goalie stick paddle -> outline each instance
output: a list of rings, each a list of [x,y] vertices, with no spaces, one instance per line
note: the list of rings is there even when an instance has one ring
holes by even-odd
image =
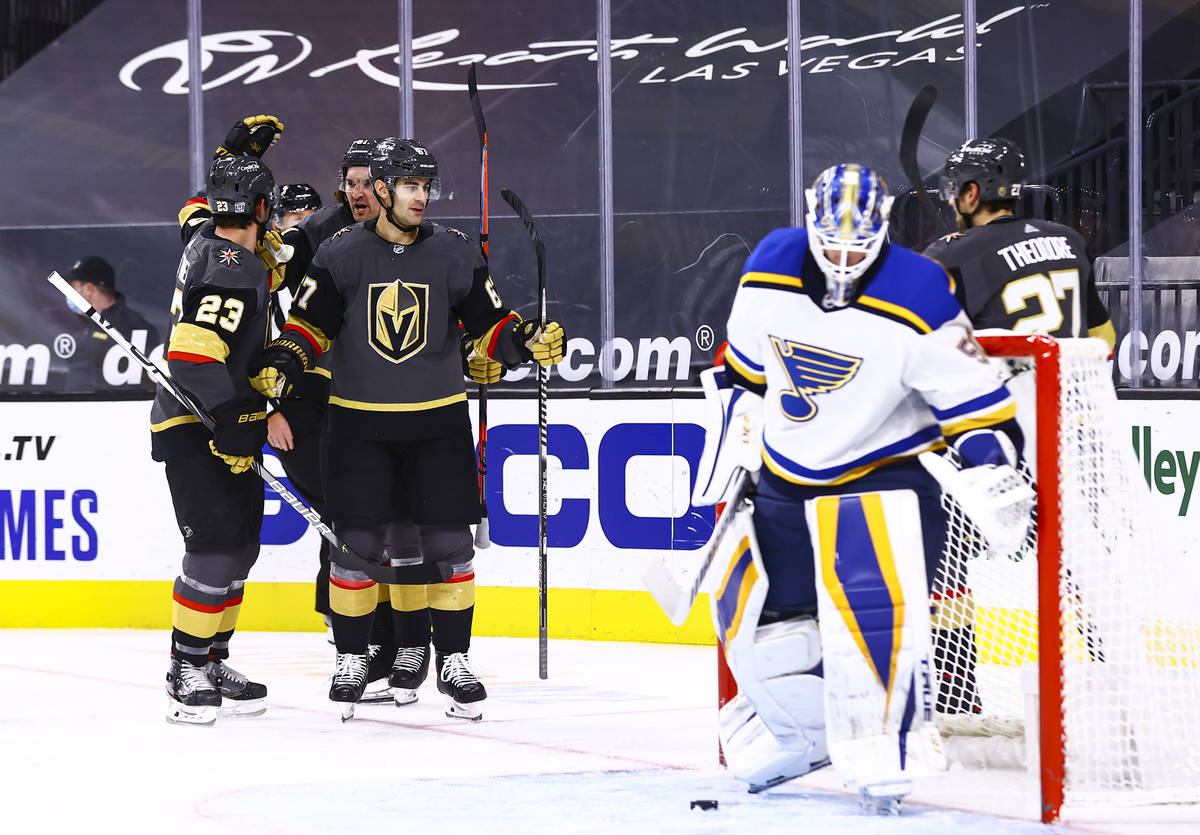
[[[644,585],[672,623],[676,626],[682,626],[687,619],[722,541],[733,519],[736,509],[747,499],[753,481],[748,471],[740,467],[736,471],[737,481],[733,496],[729,501],[715,526],[708,549],[700,563],[695,577],[687,584],[660,559],[654,558],[647,565],[641,578]]]
[[[918,91],[911,104],[903,125],[899,150],[899,162],[920,203],[932,218],[936,228],[947,234],[956,231],[948,228],[941,214],[929,199],[924,188],[917,157],[918,146],[925,122],[938,96],[937,87],[927,83]]]
[[[139,350],[55,270],[46,279],[109,336],[128,354],[143,367],[151,379],[170,393],[211,431],[215,428],[213,420],[190,395]],[[256,460],[252,462],[252,468],[278,495],[336,548],[341,553],[348,567],[362,572],[379,583],[392,584],[400,582],[395,569],[369,562],[350,548],[321,520],[320,516],[291,492],[272,474]]]
[[[548,369],[538,362],[537,367],[538,397],[538,501],[539,595],[539,677],[545,680],[548,676],[547,647],[548,641],[547,558],[547,429]],[[547,321],[545,249],[531,214],[521,199],[509,189],[501,189],[501,196],[516,213],[526,228],[534,244],[536,256],[538,280],[537,288],[540,329],[544,329]]]
[[[476,66],[473,62],[469,68],[467,78],[469,96],[478,135],[480,150],[480,197],[479,242],[482,256],[486,265],[488,257],[488,145],[486,124],[478,94],[476,78]],[[476,529],[475,546],[481,549],[488,548],[491,544],[487,505],[487,383],[479,383],[478,415],[478,474],[480,501],[480,521]]]

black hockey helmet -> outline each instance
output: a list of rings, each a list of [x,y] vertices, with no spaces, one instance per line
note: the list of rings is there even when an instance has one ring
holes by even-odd
[[[940,183],[941,197],[952,204],[965,185],[974,181],[979,188],[981,204],[997,201],[1010,201],[1018,198],[1027,176],[1027,170],[1024,155],[1016,143],[1000,138],[969,139],[946,159]]]
[[[338,178],[338,188],[340,192],[342,182],[345,178],[347,170],[352,167],[368,167],[375,152],[375,148],[380,140],[373,138],[360,138],[353,141],[348,147],[343,156]]]
[[[306,183],[285,184],[279,188],[279,203],[276,211],[282,213],[318,209],[322,207],[322,200],[320,196],[312,186]]]
[[[406,178],[430,178],[430,199],[437,199],[440,195],[440,183],[437,160],[424,144],[417,140],[389,137],[379,141],[370,164],[370,176],[372,181],[383,180],[390,191],[396,180]]]
[[[206,194],[210,209],[214,215],[226,215],[255,217],[255,208],[259,197],[266,199],[267,217],[271,216],[275,195],[275,185],[272,173],[259,158],[244,156],[222,156],[213,161],[208,172]]]

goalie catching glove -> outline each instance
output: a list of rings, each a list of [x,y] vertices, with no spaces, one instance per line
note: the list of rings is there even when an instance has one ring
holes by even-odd
[[[217,148],[213,155],[214,159],[224,156],[246,155],[261,158],[267,149],[279,140],[284,129],[284,124],[275,116],[262,114],[246,117],[235,124],[228,133],[222,145]]]
[[[266,440],[267,434],[266,412],[256,398],[236,398],[215,407],[212,411],[214,438],[208,442],[212,453],[224,461],[235,475],[249,470]]]
[[[269,398],[283,397],[289,393],[293,382],[311,366],[308,349],[285,330],[280,337],[270,342],[251,363],[249,369],[250,375],[249,382],[255,390]]]

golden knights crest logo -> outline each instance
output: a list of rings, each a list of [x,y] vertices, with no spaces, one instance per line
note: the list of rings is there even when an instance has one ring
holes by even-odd
[[[368,291],[369,341],[374,350],[389,361],[398,364],[417,354],[426,344],[428,331],[427,327],[429,286],[421,284],[408,284],[398,279],[390,283],[369,285]]]
[[[783,391],[780,396],[780,408],[789,419],[796,421],[807,421],[816,415],[817,408],[812,399],[813,395],[829,392],[845,386],[856,374],[862,363],[862,359],[821,348],[771,336],[773,349],[791,384],[791,391]]]

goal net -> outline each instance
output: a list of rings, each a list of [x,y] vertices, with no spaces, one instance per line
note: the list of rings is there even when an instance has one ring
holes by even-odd
[[[1052,820],[1062,805],[1103,806],[1200,801],[1200,573],[1166,542],[1152,512],[1148,487],[1135,458],[1128,430],[1119,423],[1105,344],[1097,340],[1060,340],[1034,336],[979,336],[980,345],[993,357],[1007,357],[1026,441],[1027,477],[1037,479],[1037,516],[1022,546],[1005,554],[991,548],[954,500],[944,498],[950,517],[945,558],[933,583],[934,652],[939,677],[938,722],[949,748],[966,766],[1027,768],[1040,776],[1045,819]]]

